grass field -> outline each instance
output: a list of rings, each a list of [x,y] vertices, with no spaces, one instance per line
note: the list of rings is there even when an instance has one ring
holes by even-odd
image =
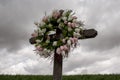
[[[120,75],[110,74],[112,75],[75,75],[63,76],[63,80],[120,80]],[[52,80],[52,76],[50,75],[0,75],[0,80]]]

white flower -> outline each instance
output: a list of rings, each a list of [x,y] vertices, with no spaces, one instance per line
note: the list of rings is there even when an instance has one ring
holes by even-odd
[[[78,21],[75,19],[73,19],[73,23],[76,23]]]
[[[72,28],[70,27],[68,27],[68,31],[72,31]]]
[[[52,27],[52,24],[47,25],[50,27]]]
[[[34,22],[34,24],[38,27],[39,27],[39,23],[38,22]]]
[[[40,28],[38,32],[40,36],[41,35],[43,34],[43,33],[41,29]]]
[[[81,29],[77,28],[76,27],[75,32],[79,33],[81,31],[79,30]]]
[[[58,24],[61,20],[61,18],[60,18],[57,20]]]
[[[78,37],[77,38],[81,37],[80,33],[77,33],[75,32],[73,33],[74,37]]]
[[[46,43],[50,43],[50,40],[46,40]]]
[[[46,28],[41,30],[43,31],[41,32],[45,33],[46,32]]]
[[[85,30],[85,28],[83,27],[78,27],[82,30]]]
[[[56,31],[50,31],[49,30],[48,35],[56,34]]]
[[[65,17],[66,15],[66,11],[64,11],[62,15],[63,16]]]
[[[73,19],[71,15],[68,17],[68,21],[71,21]]]
[[[50,50],[48,50],[47,51],[50,55]]]
[[[60,48],[57,48],[56,53],[58,54],[62,53],[61,52]]]
[[[56,46],[57,45],[57,41],[54,41],[53,44],[53,46]]]
[[[62,51],[62,56],[65,56],[65,51]]]
[[[37,39],[36,42],[39,43],[42,41]]]
[[[68,40],[67,43],[67,45],[71,45],[71,40]]]
[[[40,24],[41,26],[45,25],[45,22],[41,22]]]
[[[67,17],[62,17],[62,20],[66,21],[67,19]]]

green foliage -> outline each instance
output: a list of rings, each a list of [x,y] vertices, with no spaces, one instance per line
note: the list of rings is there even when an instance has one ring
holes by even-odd
[[[46,58],[51,56],[56,50],[56,53],[60,54],[65,57],[68,57],[68,52],[72,49],[70,48],[75,48],[77,43],[78,43],[78,39],[81,38],[82,34],[80,33],[84,28],[82,27],[84,26],[79,23],[81,22],[83,24],[82,22],[83,21],[78,21],[76,16],[74,15],[75,13],[71,10],[54,10],[51,14],[47,16],[45,15],[40,22],[36,22],[33,24],[35,24],[37,29],[35,29],[31,36],[35,39],[34,44],[36,49],[35,50],[37,54]]]
[[[108,75],[75,75],[63,76],[63,80],[120,80],[120,75],[116,74],[118,75],[112,74]],[[0,80],[53,80],[51,75],[0,75]]]

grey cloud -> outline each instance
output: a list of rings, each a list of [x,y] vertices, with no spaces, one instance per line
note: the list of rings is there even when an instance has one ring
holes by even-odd
[[[77,56],[67,58],[70,59],[64,63],[64,73],[67,72],[71,71],[78,68],[86,68],[84,69],[83,69],[82,73],[90,73],[90,72],[94,73],[107,72],[107,68],[109,73],[110,72],[118,72],[119,74],[119,70],[117,71],[113,68],[118,68],[119,66],[119,62],[119,58],[117,58],[117,61],[115,60],[113,65],[103,68],[102,68],[97,64],[95,63],[99,63],[101,64],[105,61],[117,56],[119,57],[120,35],[119,31],[120,31],[119,25],[120,25],[119,20],[120,22],[120,14],[119,7],[120,1],[118,0],[115,1],[113,0],[108,1],[104,0],[99,0],[101,1],[95,0],[76,0],[78,1],[70,0],[72,1],[66,0],[62,1],[50,0],[49,1],[45,0],[22,0],[24,1],[18,0],[10,0],[12,1],[6,0],[0,0],[0,50],[1,48],[0,57],[0,72],[5,70],[6,69],[12,69],[9,67],[13,66],[17,66],[16,67],[20,64],[24,65],[21,68],[25,71],[32,74],[39,74],[46,73],[43,71],[45,71],[51,74],[52,73],[51,71],[52,67],[51,67],[49,62],[39,61],[39,63],[33,64],[28,64],[34,62],[38,62],[36,57],[30,54],[25,55],[20,54],[25,52],[18,53],[17,51],[18,51],[22,49],[22,48],[29,47],[30,45],[28,41],[30,37],[30,35],[33,31],[34,27],[34,21],[40,20],[40,19],[44,14],[45,10],[48,14],[54,9],[68,9],[79,10],[78,13],[82,12],[80,11],[81,7],[83,7],[82,13],[79,15],[84,17],[80,19],[85,19],[85,27],[88,28],[94,28],[98,31],[98,35],[96,38],[85,40],[80,40],[80,45],[86,52],[82,51],[80,54],[79,51],[72,55],[76,55]],[[91,54],[80,55],[83,53],[86,53],[87,51]],[[30,51],[33,49],[29,49],[31,50],[26,52],[34,54],[34,52]],[[96,54],[94,54],[94,51],[96,51]],[[15,55],[11,53],[16,53],[16,55]],[[10,52],[12,51],[16,51],[16,52]]]
[[[83,70],[84,72],[84,69],[88,71],[87,72],[88,74],[92,74],[107,73],[119,73],[119,71],[115,70],[116,68],[114,67],[117,67],[119,69],[118,67],[120,66],[116,64],[119,64],[119,59],[120,55],[119,53],[120,51],[120,47],[113,48],[105,51],[85,51],[87,50],[83,48],[85,47],[80,47],[78,48],[74,51],[72,53],[69,58],[65,61],[64,62],[64,69],[63,67],[64,73],[70,73],[70,75],[72,71],[73,73],[71,74],[81,74],[79,73],[83,74],[81,73],[85,74],[81,71]],[[77,72],[74,72],[75,71]]]
[[[64,69],[65,69],[65,72],[73,70],[73,69],[75,69],[75,68],[82,68],[82,67],[92,66],[94,63],[96,63],[96,62],[101,62],[101,61],[108,60],[110,58],[105,55],[104,56],[99,56],[99,54],[97,54],[97,51],[96,54],[91,54],[91,52],[87,53],[86,52],[81,52],[81,53],[84,53],[85,55],[80,55],[80,53],[77,52],[74,54],[72,55],[72,57],[69,58],[67,62],[64,63],[68,65],[65,65]],[[73,56],[73,55],[76,55],[76,56]],[[87,56],[84,56],[87,55]],[[77,55],[76,54],[77,54]]]
[[[120,32],[119,34],[120,28],[119,29],[120,22],[119,24],[120,18],[120,13],[119,6],[120,2],[119,0],[115,1],[111,0],[110,1],[102,0],[101,1],[93,0],[89,1],[87,0],[83,2],[85,3],[84,4],[85,10],[83,10],[83,14],[86,15],[86,19],[85,19],[86,21],[85,22],[86,28],[95,28],[98,32],[98,34],[96,38],[95,39],[83,40],[81,41],[81,45],[88,48],[90,50],[99,50],[101,51],[113,48],[117,46],[120,46]]]
[[[71,5],[63,5],[67,3],[67,1],[62,1],[64,2],[59,1],[51,0],[53,1],[42,0],[38,1],[40,0],[31,1],[33,0],[22,0],[24,1],[18,0],[10,0],[12,1],[6,0],[1,0],[0,3],[0,11],[1,9],[0,14],[0,49],[6,48],[7,50],[12,51],[16,51],[23,47],[24,46],[30,45],[28,41],[29,37],[30,39],[30,35],[33,31],[34,27],[33,28],[34,24],[33,23],[38,20],[39,21],[43,15],[44,15],[45,11],[49,14],[50,11],[54,9],[61,9],[65,8],[72,7]]]

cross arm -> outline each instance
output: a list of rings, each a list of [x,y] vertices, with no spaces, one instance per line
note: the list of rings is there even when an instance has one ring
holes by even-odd
[[[96,37],[98,33],[97,32],[95,29],[86,29],[81,32],[82,37],[78,38],[81,39],[87,39]],[[36,39],[37,38],[33,37],[29,39],[29,41],[31,44],[35,44],[37,42],[35,41]]]
[[[86,29],[81,32],[82,37],[78,38],[81,39],[85,39],[92,38],[96,37],[98,33],[97,32],[95,29]]]

